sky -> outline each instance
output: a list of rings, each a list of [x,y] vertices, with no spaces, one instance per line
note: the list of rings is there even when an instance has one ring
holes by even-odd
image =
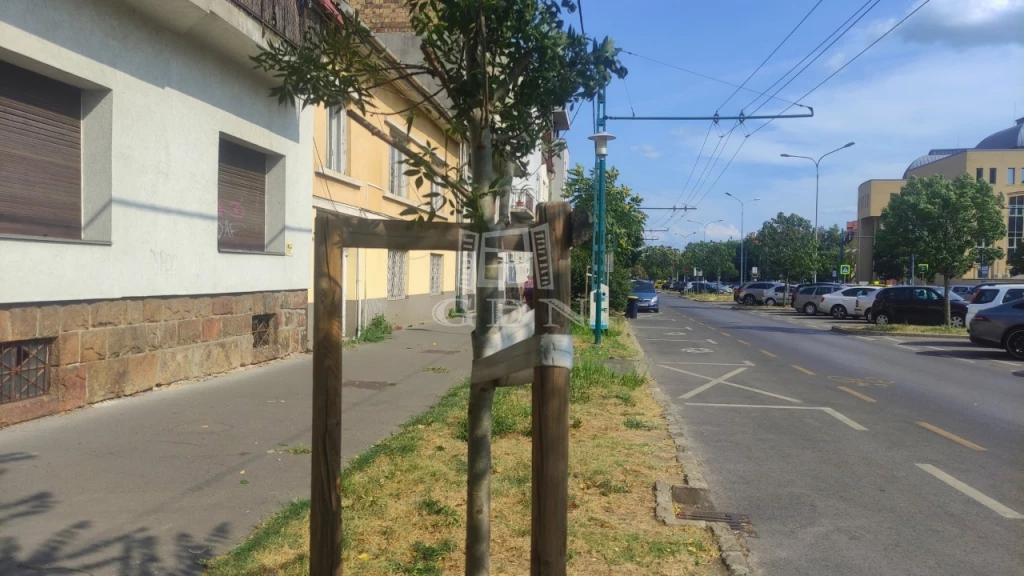
[[[987,135],[1009,127],[1024,114],[1024,0],[933,0],[799,103],[814,108],[814,117],[765,121],[749,120],[733,129],[736,122],[608,120],[606,129],[617,138],[609,144],[608,165],[620,169],[620,181],[642,196],[648,207],[697,206],[689,212],[650,211],[648,225],[670,231],[649,234],[652,243],[683,247],[686,233],[690,240],[740,238],[741,205],[726,192],[746,201],[742,228],[747,234],[781,211],[815,219],[815,167],[812,161],[780,157],[784,153],[816,158],[847,143],[856,143],[820,161],[819,225],[826,227],[856,219],[857,186],[868,179],[899,179],[910,162],[934,148],[973,147]],[[617,46],[639,56],[622,53],[621,60],[630,71],[624,81],[615,79],[606,91],[608,116],[729,116],[756,114],[777,115],[837,70],[922,3],[918,0],[801,0],[768,3],[761,0],[583,0],[584,29],[588,36],[613,37]],[[571,162],[593,167],[593,117],[590,103],[584,103],[567,134]],[[774,100],[757,94],[770,89],[770,95],[795,76],[789,71],[852,15],[862,16],[853,27],[779,92]],[[736,85],[747,84],[737,92],[735,87],[644,59],[652,59]],[[806,15],[806,20],[762,67],[758,67]],[[807,113],[796,105],[785,114]]]

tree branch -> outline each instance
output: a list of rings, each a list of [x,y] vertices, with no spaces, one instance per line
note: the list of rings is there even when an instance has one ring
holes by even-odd
[[[496,89],[493,98],[496,103],[506,98],[513,86],[515,86],[525,72],[525,70],[532,58],[530,54],[522,54],[515,64],[509,74],[506,82]]]

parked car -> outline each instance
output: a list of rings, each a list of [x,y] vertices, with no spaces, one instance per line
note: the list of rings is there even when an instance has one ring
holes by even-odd
[[[668,289],[676,291],[682,291],[685,287],[686,283],[680,280],[676,280],[671,282]]]
[[[967,299],[968,295],[971,294],[972,290],[975,287],[968,285],[954,285],[950,287],[952,292],[956,294],[962,298]]]
[[[702,281],[697,282],[692,282],[688,283],[685,289],[686,292],[697,293],[717,293],[717,288],[714,283]]]
[[[968,312],[965,320],[969,328],[972,319],[975,315],[982,310],[998,306],[1006,303],[1024,298],[1024,284],[1002,284],[985,287],[974,292],[968,304]]]
[[[884,289],[884,286],[870,286],[877,289],[875,291],[855,298],[853,315],[857,317],[862,317],[869,322],[873,322],[872,310],[875,298],[882,289]]]
[[[649,311],[659,312],[659,298],[653,282],[644,280],[634,280],[632,290],[629,296],[636,296],[638,300],[638,311],[646,310]]]
[[[972,287],[971,288],[969,293],[972,294],[983,288],[987,287],[996,286],[997,284],[993,282],[988,282],[986,283],[980,283]]]
[[[818,283],[805,285],[797,290],[792,302],[793,308],[808,315],[813,316],[818,313],[818,305],[820,302],[820,297],[839,290],[845,287],[844,285],[832,283]]]
[[[787,297],[786,286],[785,284],[776,284],[773,289],[765,291],[764,304],[767,306],[783,306],[791,299],[791,295]]]
[[[734,302],[740,302],[740,294],[743,289],[754,282],[748,282],[739,285],[733,288],[733,298]]]
[[[982,310],[974,315],[969,326],[970,340],[979,345],[1003,348],[1015,359],[1024,360],[1024,300],[1017,300]]]
[[[821,296],[818,305],[818,312],[830,315],[834,318],[839,319],[850,317],[856,318],[858,315],[856,311],[856,302],[859,297],[865,297],[880,290],[880,287],[866,286],[857,286],[844,289],[828,294]]]
[[[912,324],[942,324],[945,318],[945,299],[940,292],[932,288],[923,286],[899,286],[882,289],[876,296],[871,310],[874,323],[884,325],[898,322]],[[967,311],[967,303],[953,295],[950,299],[951,317],[951,325],[958,327],[964,327]]]
[[[765,304],[766,292],[773,292],[778,283],[772,282],[753,282],[741,289],[739,295],[739,302],[746,305]]]

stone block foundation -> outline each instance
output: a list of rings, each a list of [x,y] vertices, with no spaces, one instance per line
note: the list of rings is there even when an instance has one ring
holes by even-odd
[[[222,295],[139,298],[58,303],[0,304],[0,421],[0,427],[85,406],[91,403],[126,396],[185,380],[205,377],[307,350],[306,306],[307,290]],[[272,313],[269,338],[262,338],[263,345],[254,348],[252,316]],[[48,373],[48,391],[42,392],[40,386],[25,386],[26,378],[42,383],[39,373],[44,362]],[[46,354],[29,357],[28,348],[44,342]]]

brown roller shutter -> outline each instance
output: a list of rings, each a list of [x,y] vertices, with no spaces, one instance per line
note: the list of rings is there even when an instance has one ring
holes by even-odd
[[[0,233],[77,239],[81,239],[81,90],[77,88],[4,62],[0,60]]]
[[[218,194],[218,248],[223,249],[265,251],[266,156],[261,153],[222,139],[219,150]]]

